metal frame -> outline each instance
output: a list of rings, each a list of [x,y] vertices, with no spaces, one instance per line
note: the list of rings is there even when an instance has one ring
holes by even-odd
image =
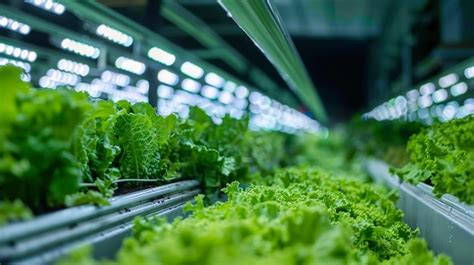
[[[135,217],[155,215],[173,218],[182,214],[181,208],[186,202],[191,201],[200,191],[198,181],[190,180],[169,184],[154,188],[143,190],[111,198],[109,206],[99,207],[89,205],[70,208],[44,215],[29,221],[11,224],[0,228],[0,262],[11,264],[24,264],[51,263],[81,246],[93,244],[96,258],[113,257],[120,246],[121,239],[131,233],[132,222]]]
[[[404,211],[404,221],[414,229],[418,228],[422,237],[426,239],[431,249],[438,253],[444,253],[450,256],[455,264],[474,264],[474,252],[471,250],[474,245],[474,206],[470,206],[460,202],[454,196],[446,195],[439,199],[434,196],[432,192],[432,187],[422,183],[415,186],[405,182],[400,183],[398,179],[389,173],[389,167],[385,162],[375,159],[367,159],[366,164],[367,172],[379,183],[399,191],[399,196],[398,207]]]

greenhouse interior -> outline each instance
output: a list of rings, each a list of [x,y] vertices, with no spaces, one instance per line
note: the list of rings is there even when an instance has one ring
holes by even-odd
[[[0,264],[116,265],[192,265],[275,264],[288,265],[396,265],[474,265],[474,0],[0,0]]]

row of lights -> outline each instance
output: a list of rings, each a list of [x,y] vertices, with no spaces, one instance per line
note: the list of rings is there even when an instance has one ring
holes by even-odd
[[[96,59],[100,56],[100,49],[91,45],[87,44],[67,38],[66,38],[61,41],[61,48],[68,51],[75,53],[79,55],[91,58]]]
[[[142,75],[146,70],[146,66],[144,63],[128,58],[122,56],[117,58],[115,62],[115,66],[120,69],[126,71],[139,75]]]
[[[126,47],[130,47],[133,43],[133,38],[130,36],[120,31],[103,24],[100,24],[96,29],[96,34],[111,41],[119,44]]]
[[[29,25],[25,24],[4,16],[0,16],[0,28],[5,28],[9,30],[17,32],[21,34],[26,35],[30,33],[31,29],[31,28]]]
[[[31,70],[31,65],[28,63],[16,60],[0,57],[0,66],[6,65],[10,64],[18,67],[23,69],[26,73],[29,73]]]
[[[371,111],[365,114],[364,117],[379,120],[391,120],[398,119],[402,117],[408,117],[410,121],[416,118],[430,122],[430,119],[436,118],[442,121],[448,120],[457,116],[450,117],[453,107],[458,113],[458,108],[454,107],[455,101],[451,102],[446,106],[440,104],[452,97],[458,97],[468,92],[468,85],[465,81],[460,81],[461,77],[455,73],[450,73],[439,78],[437,83],[440,88],[436,90],[436,84],[432,82],[427,83],[421,86],[417,89],[409,90],[405,96],[401,95],[386,102],[375,108]],[[474,66],[469,66],[464,71],[464,75],[466,79],[474,78]],[[439,108],[446,108],[445,115],[441,115],[442,111]],[[459,115],[464,116],[463,108],[460,108]],[[432,111],[427,110],[431,107]]]
[[[37,58],[37,53],[33,51],[25,49],[2,43],[0,43],[0,54],[5,54],[5,55],[14,57],[19,59],[24,60],[31,62],[34,62]]]
[[[33,5],[40,8],[58,15],[60,15],[64,13],[66,9],[65,6],[55,1],[51,0],[25,0],[25,2]]]
[[[60,59],[57,64],[57,68],[60,70],[76,74],[84,77],[88,75],[90,71],[90,67],[86,64],[80,63],[66,59]]]

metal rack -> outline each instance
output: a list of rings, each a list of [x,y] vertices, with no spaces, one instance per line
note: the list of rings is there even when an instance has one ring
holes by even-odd
[[[90,206],[83,206],[66,209],[42,216],[30,221],[12,224],[0,228],[0,263],[11,264],[50,264],[78,248],[85,245],[92,245],[94,257],[98,259],[105,258],[113,258],[120,247],[123,239],[131,233],[133,219],[138,216],[161,216],[171,220],[183,213],[182,208],[184,204],[193,200],[194,196],[199,193],[198,182],[189,180],[173,183],[154,188],[147,189],[111,198],[109,206],[102,207]]]
[[[470,206],[460,202],[454,196],[446,195],[439,199],[434,196],[432,192],[432,187],[422,183],[415,186],[405,182],[400,183],[398,179],[389,173],[389,165],[380,160],[374,159],[369,159],[365,162],[367,171],[376,182],[386,185],[392,189],[395,188],[399,191],[399,197],[398,206],[404,213],[404,221],[413,228],[420,230],[420,236],[426,239],[431,249],[438,253],[444,253],[450,256],[455,264],[474,264],[474,254],[473,250],[474,242],[474,206]]]

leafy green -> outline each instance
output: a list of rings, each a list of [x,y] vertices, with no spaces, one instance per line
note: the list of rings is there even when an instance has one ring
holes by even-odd
[[[71,153],[72,145],[72,136],[76,134],[78,126],[83,120],[90,106],[85,94],[73,92],[67,89],[47,90],[28,90],[23,82],[14,80],[19,80],[19,72],[12,71],[7,69],[6,74],[17,74],[17,76],[4,76],[6,82],[1,84],[3,89],[16,97],[9,99],[9,111],[10,119],[3,121],[1,134],[4,138],[0,145],[0,200],[20,200],[28,206],[38,210],[62,204],[66,195],[77,191],[82,178],[79,164],[75,156]],[[2,72],[6,70],[2,68]]]
[[[15,221],[19,221],[31,219],[33,215],[30,209],[23,204],[20,200],[16,200],[12,202],[8,201],[0,201],[0,225],[1,225],[7,222]]]
[[[175,220],[172,224],[161,218],[135,219],[133,237],[126,239],[116,261],[95,261],[90,258],[90,252],[82,250],[60,264],[130,264],[304,264],[415,264],[419,265],[438,264],[451,264],[449,258],[443,255],[436,256],[426,248],[424,241],[415,237],[416,232],[411,230],[401,220],[402,214],[394,205],[395,195],[356,179],[338,177],[319,169],[291,168],[264,177],[255,176],[251,185],[244,191],[237,182],[230,183],[224,190],[228,198],[227,202],[218,202],[208,207],[204,206],[202,194],[198,196],[194,205],[189,204],[184,208],[193,212],[188,218]]]
[[[435,195],[440,197],[444,194],[451,194],[459,198],[459,200],[470,204],[474,204],[474,116],[468,116],[468,117],[440,124],[436,124],[429,128],[410,138],[407,146],[407,150],[410,155],[410,163],[402,168],[393,170],[400,178],[414,184],[422,182],[427,182],[433,185]]]

